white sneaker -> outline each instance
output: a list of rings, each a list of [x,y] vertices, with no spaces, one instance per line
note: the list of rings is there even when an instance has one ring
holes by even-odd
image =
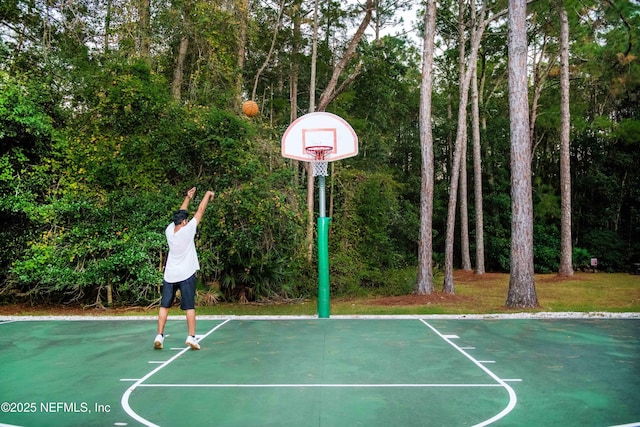
[[[162,349],[163,347],[164,336],[162,334],[158,334],[155,339],[154,342],[154,349]]]
[[[200,350],[200,346],[198,343],[196,338],[192,336],[188,336],[185,343],[187,345],[192,349],[195,350]]]

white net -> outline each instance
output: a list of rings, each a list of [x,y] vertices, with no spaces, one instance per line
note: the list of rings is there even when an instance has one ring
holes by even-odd
[[[306,149],[308,153],[314,156],[314,160],[311,160],[311,164],[313,169],[313,176],[328,176],[328,162],[329,161],[325,160],[325,155],[330,152],[332,148],[328,146],[314,146],[308,147]]]
[[[311,164],[313,168],[313,176],[328,176],[328,161],[320,160],[315,160],[311,162]]]

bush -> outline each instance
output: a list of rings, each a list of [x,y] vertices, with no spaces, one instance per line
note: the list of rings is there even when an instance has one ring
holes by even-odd
[[[593,257],[598,258],[598,269],[602,271],[611,272],[624,272],[628,270],[628,251],[626,243],[613,231],[605,230],[592,230],[584,234],[581,240],[581,246],[585,247]]]
[[[544,273],[557,272],[559,268],[560,250],[560,233],[555,225],[550,225],[534,224],[534,268],[536,273]]]
[[[574,247],[572,251],[572,262],[574,270],[582,270],[586,268],[590,268],[590,263],[591,257],[588,250],[584,248]]]

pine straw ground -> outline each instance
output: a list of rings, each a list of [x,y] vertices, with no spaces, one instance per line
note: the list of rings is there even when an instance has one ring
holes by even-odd
[[[509,275],[502,273],[486,273],[481,275],[459,270],[454,273],[455,295],[441,293],[442,277],[438,278],[435,283],[436,291],[430,295],[411,294],[395,296],[356,298],[331,298],[331,315],[342,315],[481,314],[523,312],[640,312],[640,275],[576,272],[573,277],[561,277],[556,274],[536,275],[535,281],[539,307],[526,309],[507,309],[505,303],[509,287]],[[156,315],[157,307],[86,308],[81,306],[33,306],[29,304],[0,304],[0,316],[64,316],[83,315],[87,316]],[[198,307],[198,314],[221,315],[313,315],[318,312],[315,300],[279,301],[241,304],[221,303],[205,307]],[[173,308],[171,314],[181,315],[179,308]]]

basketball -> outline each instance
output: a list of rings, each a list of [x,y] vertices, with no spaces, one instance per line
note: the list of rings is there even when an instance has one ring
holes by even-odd
[[[244,114],[250,117],[252,117],[257,116],[259,112],[259,108],[257,103],[251,100],[247,100],[249,101],[245,101],[242,105],[242,110]]]

